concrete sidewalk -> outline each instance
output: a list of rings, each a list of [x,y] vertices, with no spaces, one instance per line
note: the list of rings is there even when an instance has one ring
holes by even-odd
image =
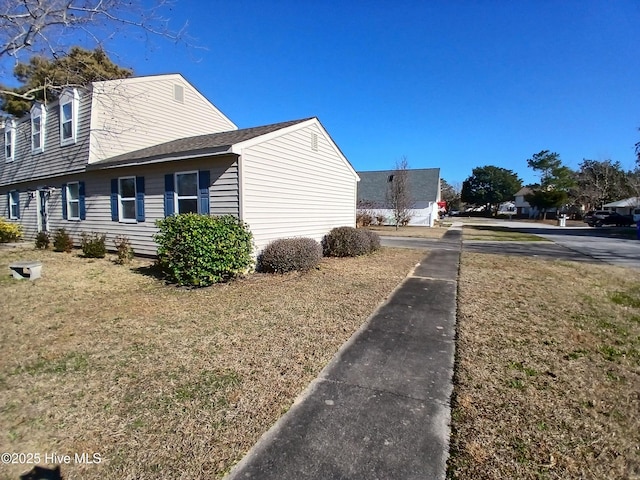
[[[462,231],[455,225],[444,235],[443,244],[457,243],[457,250],[434,248],[392,295],[350,339],[286,414],[265,434],[228,476],[227,480],[248,479],[367,479],[445,479],[449,440],[450,402],[454,361],[457,281]]]

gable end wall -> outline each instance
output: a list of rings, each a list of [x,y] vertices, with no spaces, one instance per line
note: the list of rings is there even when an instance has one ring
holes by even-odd
[[[279,238],[300,237],[309,237],[319,241],[331,229],[338,226],[355,226],[355,210],[357,177],[337,151],[333,143],[315,123],[244,149],[241,160],[241,187],[243,194],[242,212],[243,220],[250,225],[258,252],[271,241]],[[311,150],[311,134],[317,134],[317,151]]]

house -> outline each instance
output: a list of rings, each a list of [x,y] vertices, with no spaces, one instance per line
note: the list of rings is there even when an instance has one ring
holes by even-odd
[[[519,217],[526,217],[533,218],[535,214],[529,203],[525,200],[525,196],[533,193],[532,189],[528,187],[524,187],[514,194],[515,199],[513,203],[514,203],[516,211],[516,215]]]
[[[623,215],[634,215],[634,219],[636,219],[637,215],[640,215],[640,197],[632,197],[624,199],[617,201],[608,203],[603,205],[603,209],[610,210]]]
[[[409,225],[433,226],[435,221],[438,217],[438,203],[441,199],[440,178],[440,168],[428,168],[426,169],[408,169],[409,196],[412,202],[411,215]],[[358,186],[358,204],[386,218],[385,223],[393,224],[393,212],[388,204],[387,195],[391,182],[393,182],[395,173],[392,169],[382,171],[369,171],[357,172],[360,179]]]
[[[152,237],[158,231],[154,221],[176,213],[232,214],[247,222],[253,234],[257,252],[273,239],[303,235],[318,240],[334,226],[354,225],[358,175],[316,117],[240,129],[179,74],[171,74],[92,83],[87,89],[67,88],[56,102],[35,105],[24,118],[5,120],[0,163],[0,215],[23,226],[26,238],[32,239],[41,231],[52,232],[63,227],[79,244],[81,233],[107,233],[107,247],[118,234],[127,236],[137,254],[156,255],[157,247]]]

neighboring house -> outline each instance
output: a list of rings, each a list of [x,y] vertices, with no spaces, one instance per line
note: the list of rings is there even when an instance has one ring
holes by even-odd
[[[427,169],[408,169],[409,193],[412,203],[410,225],[433,226],[438,217],[438,203],[441,199],[440,180],[440,168],[429,168]],[[360,179],[358,186],[358,199],[359,205],[366,205],[377,214],[384,216],[386,224],[393,224],[393,211],[389,208],[387,200],[387,193],[395,173],[392,169],[383,171],[370,171],[358,172]]]
[[[640,212],[636,212],[636,210],[640,209],[640,197],[630,197],[630,198],[608,203],[603,205],[603,209],[610,210],[623,215],[640,215]]]
[[[514,203],[516,211],[516,215],[520,217],[526,217],[533,218],[537,212],[532,209],[529,203],[525,200],[525,196],[533,193],[532,189],[528,187],[522,187],[519,191],[515,193],[515,198]]]
[[[258,251],[275,238],[305,236],[319,240],[332,227],[355,224],[355,207],[358,176],[316,117],[244,129],[239,129],[180,75],[172,74],[93,83],[88,89],[66,89],[57,101],[46,105],[36,104],[25,118],[5,121],[0,162],[0,215],[23,225],[26,238],[32,239],[40,231],[53,231],[64,227],[79,244],[81,232],[107,233],[108,248],[117,235],[127,235],[137,254],[155,255],[157,246],[152,238],[157,231],[154,221],[176,213],[233,214],[248,223]]]

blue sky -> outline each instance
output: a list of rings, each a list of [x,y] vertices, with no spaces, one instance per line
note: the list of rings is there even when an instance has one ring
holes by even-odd
[[[188,22],[188,32],[199,49],[152,38],[140,43],[123,36],[107,47],[117,63],[133,68],[137,75],[180,72],[241,128],[317,115],[356,170],[390,169],[404,155],[412,168],[440,167],[442,177],[451,183],[462,182],[476,166],[495,165],[513,170],[528,184],[536,179],[525,163],[533,154],[546,149],[557,152],[565,164],[575,169],[583,158],[620,161],[628,169],[634,167],[634,145],[640,138],[640,0],[594,1],[377,1],[292,0],[254,1],[177,1],[172,11],[164,11],[175,29]]]

